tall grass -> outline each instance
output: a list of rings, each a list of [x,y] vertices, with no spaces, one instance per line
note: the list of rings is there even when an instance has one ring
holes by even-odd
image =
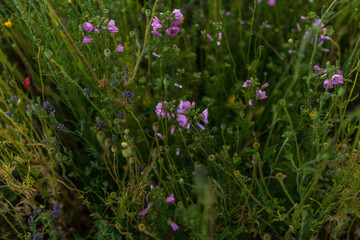
[[[360,69],[359,0],[317,1],[293,0],[264,1],[180,0],[122,0],[116,1],[88,0],[5,0],[0,7],[0,85],[0,181],[0,239],[294,239],[359,239],[360,142],[359,75]],[[154,17],[158,17],[162,28],[154,30]],[[118,31],[112,31],[110,20],[114,20]],[[173,12],[179,9],[184,18],[178,18]],[[92,31],[83,23],[91,23]],[[85,36],[92,39],[87,44]]]

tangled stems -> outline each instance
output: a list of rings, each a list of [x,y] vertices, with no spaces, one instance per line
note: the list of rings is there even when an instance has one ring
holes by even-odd
[[[137,60],[135,66],[133,73],[133,74],[130,79],[129,78],[128,84],[132,84],[131,83],[135,78],[137,74],[138,69],[141,61],[145,53],[146,48],[148,43],[149,33],[151,25],[151,21],[149,21],[146,27],[145,34],[144,45],[140,55]],[[157,4],[158,4],[159,0],[156,0],[153,6],[151,18],[152,19],[154,18]]]

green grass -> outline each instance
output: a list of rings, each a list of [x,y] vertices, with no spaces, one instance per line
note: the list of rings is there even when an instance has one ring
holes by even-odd
[[[0,239],[264,239],[359,239],[360,140],[359,75],[360,37],[360,1],[341,0],[337,1],[278,0],[274,6],[268,6],[268,1],[176,0],[123,0],[113,1],[71,0],[5,0],[0,7],[0,181]],[[171,36],[165,32],[176,18],[173,9],[180,9],[183,15],[179,34]],[[155,16],[160,17],[161,37],[154,36],[152,23]],[[84,31],[83,22],[98,25],[99,33]],[[195,105],[181,113],[180,101],[193,101]],[[114,20],[119,32],[113,33],[106,29],[110,19]],[[30,77],[30,87],[24,88],[25,77]],[[92,38],[91,43],[82,43],[84,36]],[[336,85],[326,89],[325,79]],[[204,119],[204,109],[208,109],[208,125]],[[162,102],[162,116],[155,112]],[[176,199],[173,205],[168,198],[172,193]],[[124,52],[116,51],[119,44],[124,45]],[[264,100],[258,90],[266,91]],[[247,80],[252,80],[248,87],[243,87]],[[133,92],[134,97],[129,97],[127,91]]]

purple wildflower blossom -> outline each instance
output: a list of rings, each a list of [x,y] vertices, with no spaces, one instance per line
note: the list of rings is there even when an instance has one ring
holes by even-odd
[[[153,29],[153,31],[155,31],[159,30],[163,27],[160,23],[160,20],[155,16],[151,25],[152,25]]]
[[[92,32],[94,27],[93,26],[91,23],[87,22],[86,22],[84,23],[83,24],[84,30],[88,32]]]
[[[111,32],[114,33],[118,32],[118,28],[115,26],[115,22],[116,21],[112,20],[108,23],[107,29]]]
[[[124,52],[124,48],[120,43],[117,47],[117,51],[120,52]]]
[[[139,214],[140,216],[144,216],[148,213],[147,209],[142,210]]]
[[[125,89],[124,94],[127,100],[129,100],[134,97],[134,93],[130,91],[126,90]]]
[[[51,213],[50,214],[52,217],[57,218],[59,215],[61,210],[61,206],[56,204],[53,206],[53,209]]]
[[[98,122],[97,120],[96,127],[99,128],[103,127],[104,123],[104,121],[103,120],[99,120]]]
[[[175,204],[175,197],[173,193],[166,199],[166,202],[171,204]]]
[[[188,123],[188,120],[186,116],[181,114],[178,114],[177,117],[177,121],[178,121],[180,126],[183,127],[188,126],[188,129],[190,125],[189,124],[191,123]]]
[[[62,123],[59,123],[57,127],[58,130],[64,132],[66,130],[66,126]]]
[[[268,0],[268,5],[272,7],[273,6],[276,4],[276,0]]]
[[[256,91],[256,96],[261,99],[263,99],[267,98],[266,93],[266,92],[259,89],[257,90]]]
[[[208,108],[206,108],[202,113],[202,119],[201,120],[206,124],[208,124]]]
[[[82,43],[87,44],[85,43],[89,43],[93,40],[90,38],[85,36],[83,40],[82,39]]]
[[[160,33],[156,31],[151,31],[151,34],[155,36],[161,37],[162,36],[161,33]]]
[[[123,119],[125,116],[125,114],[123,112],[119,111],[118,116],[119,119]]]
[[[179,227],[176,223],[172,222],[170,222],[171,228],[172,226],[173,231],[175,231],[179,229]]]
[[[177,27],[172,27],[168,29],[167,28],[166,33],[171,36],[176,36],[180,31],[181,30]]]
[[[314,68],[314,70],[318,71],[322,71],[322,67],[321,69],[318,65],[315,65]]]
[[[183,15],[179,9],[174,9],[172,13],[174,13],[174,14],[176,18],[176,20],[174,21],[172,21],[172,25],[175,27],[179,26],[182,22]]]
[[[162,118],[166,118],[167,114],[166,113],[163,109],[163,104],[164,104],[168,103],[165,101],[164,102],[160,102],[157,104],[155,112],[157,113],[157,116],[161,116]]]
[[[199,123],[197,125],[203,132],[205,129],[206,128]]]

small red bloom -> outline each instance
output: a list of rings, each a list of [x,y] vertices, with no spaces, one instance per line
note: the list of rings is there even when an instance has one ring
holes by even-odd
[[[24,83],[24,89],[28,89],[31,82],[30,79],[29,75],[28,77],[25,78]]]

